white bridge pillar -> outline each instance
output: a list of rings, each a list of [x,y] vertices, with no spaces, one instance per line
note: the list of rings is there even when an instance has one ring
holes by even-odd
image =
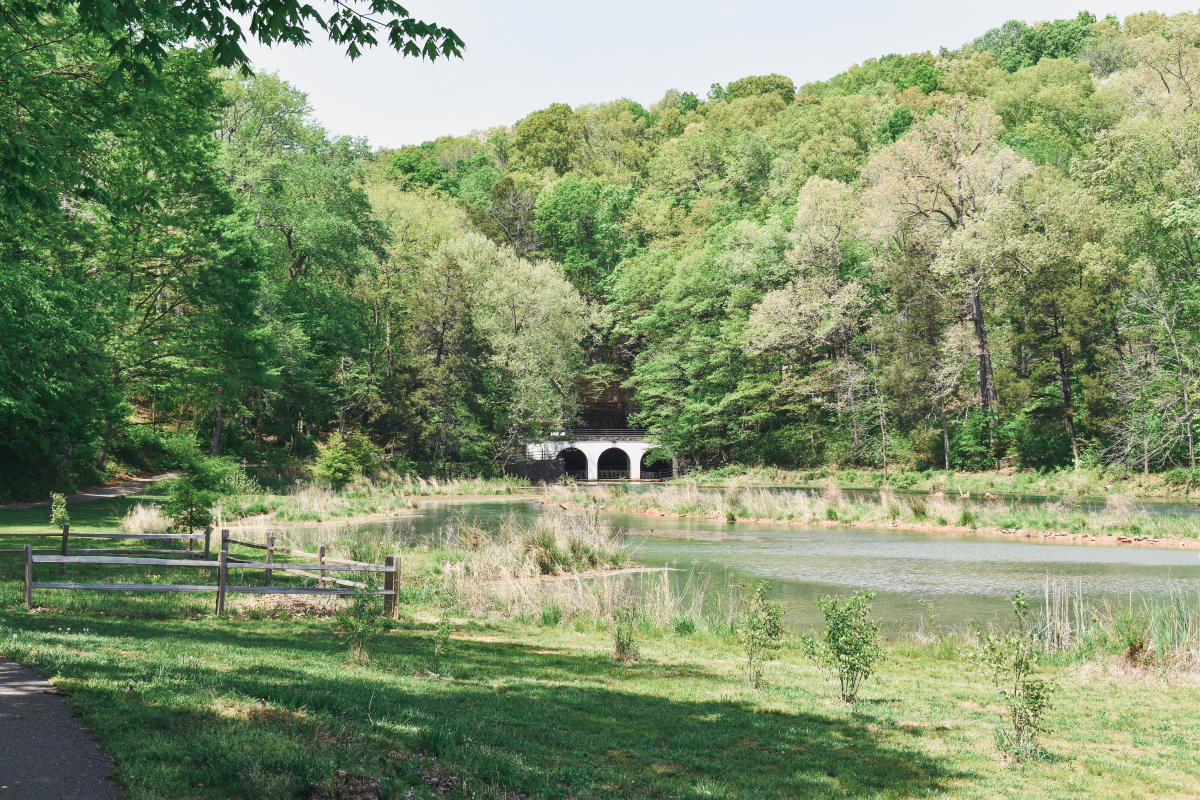
[[[527,455],[533,459],[556,459],[562,451],[568,449],[576,449],[585,456],[587,466],[586,470],[587,480],[594,481],[599,479],[599,458],[606,450],[617,449],[624,453],[629,461],[629,480],[636,481],[641,479],[641,462],[643,455],[654,446],[642,439],[604,438],[582,438],[577,439],[534,443],[527,445]]]

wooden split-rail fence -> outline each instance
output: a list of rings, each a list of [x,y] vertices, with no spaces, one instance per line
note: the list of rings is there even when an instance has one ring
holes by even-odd
[[[384,596],[385,614],[395,617],[398,612],[396,597],[401,562],[399,556],[388,556],[382,565],[328,556],[324,544],[313,553],[277,544],[275,535],[268,536],[266,545],[231,538],[228,530],[222,530],[216,559],[212,558],[211,527],[202,534],[125,534],[71,533],[64,525],[58,550],[35,550],[27,543],[22,550],[0,550],[0,554],[24,553],[25,558],[24,597],[27,608],[32,608],[34,589],[155,592],[207,592],[216,594],[215,609],[218,615],[224,615],[226,594],[316,595],[350,595],[361,591]],[[65,574],[67,564],[117,566],[160,566],[217,570],[217,584],[169,584],[110,582],[94,583],[33,581],[33,571],[36,564],[58,564],[60,574]],[[187,541],[189,550],[68,548],[69,538]],[[332,573],[383,573],[383,588],[373,590],[368,583],[328,575]],[[318,586],[279,585],[273,582],[276,573],[316,579]],[[262,572],[262,584],[229,584],[230,570],[236,572]],[[266,552],[262,561],[229,554],[230,544]],[[313,559],[313,564],[275,560],[277,555]],[[193,542],[204,541],[204,550],[192,550]],[[33,533],[19,536],[57,536],[61,535]]]

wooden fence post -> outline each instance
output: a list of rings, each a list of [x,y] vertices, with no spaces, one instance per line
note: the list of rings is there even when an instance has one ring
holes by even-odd
[[[394,618],[397,613],[396,594],[395,596],[396,584],[396,560],[394,556],[387,556],[385,560],[385,566],[387,569],[384,574],[384,590],[393,592],[385,596],[384,605],[385,616]]]
[[[61,543],[61,555],[66,556],[67,554],[69,533],[69,523],[63,524]],[[66,568],[66,563],[59,563],[59,574],[65,574]]]
[[[227,553],[223,548],[218,554],[219,567],[218,568],[218,585],[216,603],[216,612],[217,616],[222,616],[224,612],[225,596],[225,590],[227,571]]]
[[[267,540],[267,548],[266,563],[270,564],[274,561],[275,535],[268,535]],[[272,582],[272,569],[268,567],[265,571],[265,585],[270,586]]]
[[[320,545],[318,549],[318,564],[322,565],[325,563],[326,549],[326,545]],[[326,571],[320,568],[319,572],[320,576],[319,581],[319,586],[324,587],[326,584]]]
[[[31,545],[25,544],[25,575],[24,598],[27,610],[32,608],[32,556]]]
[[[211,552],[210,543],[212,527],[206,525],[204,535],[204,560],[211,560]]]

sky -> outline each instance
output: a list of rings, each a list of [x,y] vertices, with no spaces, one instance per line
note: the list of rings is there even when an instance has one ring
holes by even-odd
[[[748,0],[671,0],[610,0],[600,3],[565,0],[510,0],[506,3],[477,0],[409,0],[404,4],[413,16],[453,28],[467,44],[462,60],[419,61],[379,46],[353,62],[316,32],[313,46],[265,48],[255,42],[246,48],[256,70],[274,72],[307,94],[317,119],[334,135],[366,136],[373,147],[395,147],[515,122],[532,111],[560,101],[574,106],[628,98],[649,106],[671,88],[705,94],[709,86],[753,74],[782,73],[800,84],[830,77],[867,58],[959,46],[1011,18],[1033,21],[1076,16],[1080,3],[1051,0],[1008,0],[1002,4],[967,0],[854,0],[811,2]],[[1152,9],[1170,13],[1195,9],[1195,1],[1144,3],[1107,1],[1107,6],[1090,8],[1099,18],[1111,12],[1122,19],[1128,14]]]

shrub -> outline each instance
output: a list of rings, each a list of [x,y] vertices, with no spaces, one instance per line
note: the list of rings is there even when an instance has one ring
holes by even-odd
[[[557,603],[552,602],[544,606],[541,611],[541,624],[546,627],[557,627],[563,618],[563,611],[562,606]]]
[[[366,587],[356,589],[352,596],[350,606],[335,614],[334,629],[337,634],[349,641],[351,661],[362,663],[369,659],[367,645],[390,627],[390,621],[383,616],[383,598],[375,593],[376,585],[370,581]]]
[[[990,626],[986,629],[975,622],[980,644],[971,654],[971,660],[983,667],[993,685],[1000,708],[1000,724],[996,730],[996,743],[1001,752],[1015,761],[1020,762],[1040,756],[1043,752],[1037,740],[1044,727],[1044,715],[1049,706],[1053,690],[1052,685],[1036,677],[1038,651],[1037,636],[1028,611],[1028,602],[1023,593],[1017,592],[1012,601],[1016,624],[1010,631],[1001,633]]]
[[[318,453],[313,466],[313,474],[316,481],[336,489],[342,488],[353,479],[357,471],[357,466],[344,438],[339,433],[333,433],[324,444],[318,445]]]
[[[356,431],[343,438],[344,444],[352,462],[356,473],[365,476],[372,476],[381,469],[383,462],[382,455],[370,438],[361,432]]]
[[[978,518],[977,514],[964,507],[961,511],[958,523],[961,526],[966,527],[975,528],[978,522]]]
[[[919,498],[910,499],[910,509],[914,519],[923,520],[927,517],[927,504],[925,500]]]
[[[756,586],[737,625],[736,634],[747,656],[747,681],[756,687],[761,683],[762,663],[767,653],[777,649],[782,645],[783,635],[782,620],[784,608],[782,604],[767,600],[769,584],[761,581]]]
[[[190,438],[179,436],[171,440],[172,456],[178,467],[179,476],[162,484],[168,499],[162,504],[162,511],[171,521],[173,530],[189,533],[212,523],[212,507],[223,497],[258,493],[262,490],[233,459],[225,457],[211,457],[200,454]]]
[[[825,516],[826,520],[831,521],[838,521],[838,514],[837,509],[831,507],[827,507],[825,511]]]
[[[805,652],[824,673],[836,675],[841,699],[848,703],[854,702],[863,683],[873,674],[875,666],[885,655],[878,636],[879,623],[870,617],[870,606],[875,593],[859,591],[843,603],[835,597],[822,597],[817,602],[824,615],[824,625],[819,638],[811,633],[806,635],[802,643]]]
[[[627,600],[616,605],[614,609],[614,659],[621,663],[630,663],[637,660],[639,652],[634,639],[636,616],[636,605],[631,601]]]
[[[167,496],[162,505],[162,510],[169,520],[171,529],[183,533],[189,533],[212,524],[212,507],[220,497],[218,492],[195,485],[189,477],[180,477],[167,482]]]
[[[1144,616],[1129,610],[1115,616],[1113,623],[1118,640],[1123,649],[1124,660],[1130,666],[1137,666],[1146,661],[1149,655],[1148,638],[1148,623]]]
[[[65,495],[62,493],[51,493],[51,504],[50,525],[57,528],[61,528],[69,524],[70,519]]]
[[[672,618],[671,623],[672,628],[675,634],[681,636],[687,636],[695,633],[697,627],[695,621],[692,617],[682,614],[678,614]]]

